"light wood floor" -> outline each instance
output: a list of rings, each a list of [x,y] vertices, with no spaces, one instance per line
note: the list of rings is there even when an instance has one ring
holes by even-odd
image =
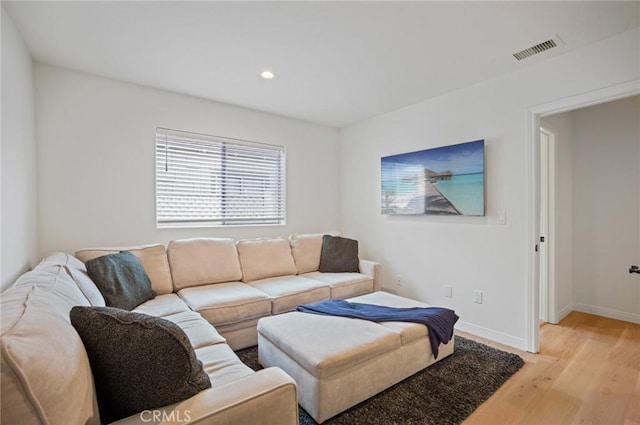
[[[521,351],[462,332],[455,332],[460,335],[506,351],[517,353],[526,361],[525,366],[507,381],[494,395],[477,409],[463,424],[468,425],[532,424],[539,425],[571,424],[640,425],[640,325],[577,312],[572,312],[557,325],[543,324],[540,330],[540,353],[536,354]]]

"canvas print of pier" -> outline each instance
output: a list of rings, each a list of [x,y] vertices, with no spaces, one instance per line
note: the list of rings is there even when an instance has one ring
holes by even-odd
[[[485,216],[485,206],[484,139],[470,142],[384,157],[381,158],[381,214],[432,215],[456,215]]]

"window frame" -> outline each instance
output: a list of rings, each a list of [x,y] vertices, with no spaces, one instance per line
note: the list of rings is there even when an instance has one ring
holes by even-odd
[[[154,145],[154,157],[155,161],[154,176],[155,191],[154,196],[156,228],[193,228],[228,227],[283,226],[287,225],[287,153],[286,146],[227,137],[172,129],[161,127],[156,127]],[[168,161],[168,134],[175,139],[185,138],[185,144],[189,143],[188,139],[191,138],[194,147],[199,143],[211,143],[212,151],[219,148],[221,165],[229,162],[227,149],[244,149],[248,151],[252,148],[271,150],[274,156],[278,157],[275,170],[279,174],[271,173],[266,178],[272,178],[279,189],[272,191],[277,196],[275,205],[276,217],[272,218],[249,217],[245,219],[234,217],[224,217],[225,206],[232,197],[225,197],[223,189],[219,193],[221,214],[218,218],[199,219],[186,217],[178,219],[160,219],[161,213],[159,202],[161,195],[159,186],[161,181],[160,167],[162,162],[159,144],[164,134],[164,163],[166,168]],[[231,183],[229,177],[225,178],[225,172],[221,170],[218,176],[222,178],[220,185],[235,187],[242,193],[242,186],[252,179],[267,185],[267,179],[252,174],[248,174]],[[224,146],[228,144],[229,148]]]

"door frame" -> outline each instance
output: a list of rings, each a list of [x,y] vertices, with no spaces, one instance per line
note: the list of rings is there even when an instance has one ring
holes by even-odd
[[[526,215],[525,220],[526,226],[525,249],[528,254],[525,267],[526,281],[526,341],[527,351],[534,353],[539,352],[539,314],[540,310],[539,257],[536,247],[540,234],[539,230],[540,192],[540,118],[545,116],[569,111],[612,101],[640,94],[640,79],[616,85],[591,92],[532,107],[525,111],[526,127],[525,139],[526,157],[526,180],[525,205]]]
[[[540,208],[540,236],[544,236],[544,242],[539,241],[540,264],[539,268],[540,272],[540,298],[539,302],[540,312],[539,320],[551,323],[557,323],[556,293],[555,278],[555,244],[556,240],[555,225],[555,187],[556,183],[555,176],[556,167],[555,158],[556,152],[555,133],[541,126],[538,132],[546,137],[546,144],[540,139]],[[546,212],[544,207],[546,204]]]

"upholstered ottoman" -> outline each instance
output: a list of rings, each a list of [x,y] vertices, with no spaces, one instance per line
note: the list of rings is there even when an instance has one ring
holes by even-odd
[[[429,342],[426,325],[402,322],[386,322],[380,323],[348,318],[291,312],[280,315],[262,318],[258,323],[258,341],[259,361],[265,367],[278,366],[292,377],[297,382],[299,403],[316,421],[320,423],[391,386],[435,362]],[[422,303],[383,292],[377,292],[350,299],[349,301],[398,307],[429,307]],[[438,361],[453,353],[453,338],[449,343],[439,345]]]

